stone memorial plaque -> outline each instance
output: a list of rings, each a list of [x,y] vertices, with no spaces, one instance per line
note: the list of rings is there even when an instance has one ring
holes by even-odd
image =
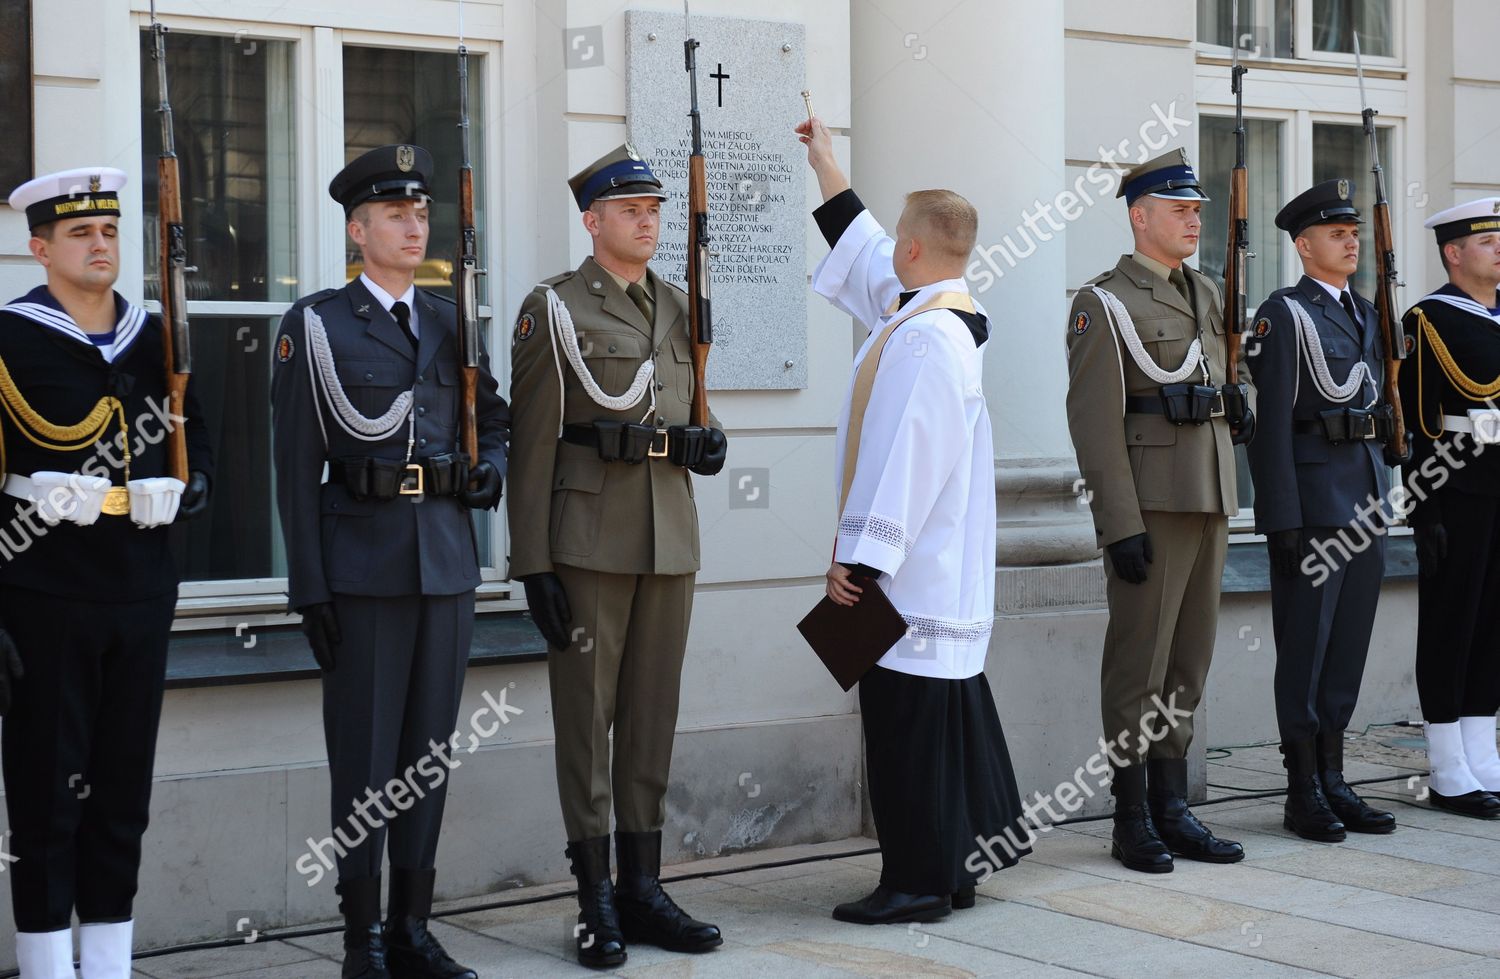
[[[709,199],[714,344],[707,364],[710,389],[793,389],[807,386],[806,306],[807,302],[805,152],[792,130],[805,117],[805,28],[801,24],[694,15],[690,24],[697,41],[698,94]],[[685,21],[681,14],[647,11],[626,12],[628,76],[627,106],[629,139],[672,195],[663,205],[660,245],[653,266],[665,279],[686,285],[688,164],[691,149],[690,92],[684,57]]]

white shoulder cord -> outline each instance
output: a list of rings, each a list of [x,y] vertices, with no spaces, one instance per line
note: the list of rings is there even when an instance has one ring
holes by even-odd
[[[402,392],[383,415],[374,419],[365,416],[352,405],[338,376],[331,348],[321,319],[310,306],[304,310],[305,333],[309,349],[309,371],[315,406],[318,402],[320,389],[329,404],[334,419],[347,434],[362,441],[373,442],[385,440],[400,427],[404,420],[408,426],[408,457],[414,431],[413,392],[409,390]],[[327,431],[320,409],[317,414],[326,450],[328,446]]]
[[[1182,365],[1174,371],[1169,372],[1155,363],[1145,349],[1138,335],[1128,310],[1115,295],[1097,286],[1092,286],[1093,291],[1100,299],[1112,329],[1118,337],[1123,337],[1126,346],[1139,369],[1157,384],[1170,384],[1183,382],[1201,369],[1206,374],[1206,368],[1203,364],[1201,338],[1195,337],[1190,346]]]
[[[1361,390],[1370,373],[1368,364],[1362,358],[1352,368],[1345,382],[1341,386],[1334,381],[1321,344],[1321,339],[1308,313],[1303,306],[1289,295],[1283,298],[1292,314],[1298,329],[1299,348],[1306,353],[1309,360],[1309,370],[1318,391],[1326,400],[1338,403],[1348,402]],[[1378,400],[1373,395],[1368,407]]]
[[[656,411],[655,393],[651,383],[655,368],[654,360],[648,359],[640,365],[630,386],[624,393],[614,396],[605,393],[586,366],[580,349],[575,326],[570,312],[563,301],[551,287],[546,287],[549,332],[559,384],[559,405],[558,438],[562,436],[565,392],[562,362],[556,357],[559,339],[567,360],[590,398],[601,407],[614,411],[623,411],[638,405],[649,389],[651,396],[647,417]]]

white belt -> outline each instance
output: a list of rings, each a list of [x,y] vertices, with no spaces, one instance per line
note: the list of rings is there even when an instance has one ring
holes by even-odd
[[[137,526],[148,528],[170,523],[175,517],[184,483],[171,477],[130,480],[126,487],[111,486],[107,479],[74,473],[39,472],[30,476],[7,474],[2,488],[5,494],[34,504],[39,517],[50,527],[64,521],[84,526],[93,524],[101,514],[116,516],[129,515]]]
[[[1478,444],[1491,444],[1500,443],[1500,410],[1482,409],[1471,409],[1466,416],[1443,414],[1442,419],[1444,431],[1471,435]]]

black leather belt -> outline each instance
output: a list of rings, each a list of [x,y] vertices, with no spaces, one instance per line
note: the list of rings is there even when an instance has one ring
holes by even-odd
[[[1167,412],[1160,397],[1152,396],[1126,396],[1125,401],[1125,412],[1132,414],[1146,414],[1163,415]],[[1225,413],[1222,393],[1216,399],[1211,417],[1222,417]]]
[[[395,460],[361,456],[328,460],[328,483],[346,486],[354,499],[384,501],[404,496],[415,497],[426,495],[451,496],[461,491],[467,480],[467,468],[457,454],[446,453],[441,455],[413,460],[409,463]]]
[[[1350,429],[1343,438],[1330,438],[1327,425],[1321,419],[1305,420],[1293,420],[1293,431],[1297,434],[1314,434],[1323,436],[1333,443],[1349,441],[1375,440],[1379,438],[1376,419],[1372,416],[1362,420],[1364,425],[1358,430]]]
[[[594,424],[569,424],[564,426],[562,440],[571,444],[596,449],[600,448],[599,434]],[[652,434],[647,458],[663,458],[668,456],[670,449],[667,429],[657,427]]]

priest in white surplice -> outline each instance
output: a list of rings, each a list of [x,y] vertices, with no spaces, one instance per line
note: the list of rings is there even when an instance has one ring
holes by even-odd
[[[834,918],[859,923],[927,921],[974,904],[974,882],[996,867],[974,870],[977,843],[1017,828],[1021,807],[996,708],[983,671],[993,620],[996,530],[992,430],[982,388],[982,359],[989,328],[961,276],[977,234],[977,215],[970,203],[949,190],[911,193],[892,239],[855,195],[833,157],[829,130],[815,117],[797,127],[825,201],[813,214],[832,250],[814,273],[813,288],[858,320],[869,333],[857,355],[838,425],[835,486],[841,500],[837,539],[826,587],[833,601],[852,606],[860,597],[852,576],[876,579],[908,624],[908,632],[859,683],[871,806],[883,856],[881,883],[870,896],[836,907]],[[1009,866],[1028,850],[1023,846],[1006,851],[1000,864]]]

